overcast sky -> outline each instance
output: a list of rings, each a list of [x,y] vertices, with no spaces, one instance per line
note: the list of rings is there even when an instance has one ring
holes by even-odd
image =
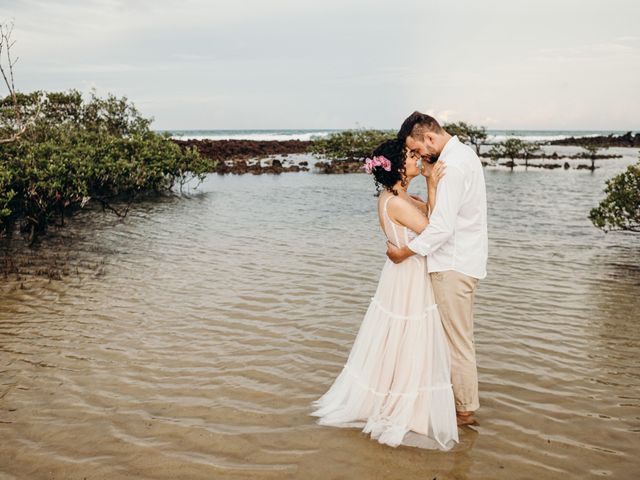
[[[88,93],[93,86],[101,96],[108,92],[131,99],[145,116],[155,117],[154,129],[196,129],[343,128],[358,127],[397,128],[406,115],[416,109],[434,114],[441,121],[465,120],[492,128],[532,129],[640,129],[640,2],[636,0],[501,0],[415,1],[287,0],[171,1],[157,0],[0,0],[0,20],[14,20],[14,55],[21,57],[16,67],[17,88],[23,91],[77,89]]]

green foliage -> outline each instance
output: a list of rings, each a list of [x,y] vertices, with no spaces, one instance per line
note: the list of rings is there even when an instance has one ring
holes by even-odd
[[[315,155],[334,160],[361,160],[369,156],[374,149],[383,142],[396,137],[396,133],[392,131],[357,129],[359,130],[350,130],[334,133],[324,137],[315,137],[309,151]]]
[[[593,224],[604,231],[624,230],[634,232],[640,232],[640,161],[634,165],[631,165],[622,173],[608,180],[604,190],[606,196],[597,207],[591,210],[589,217]]]
[[[489,151],[489,155],[495,160],[502,158],[510,158],[513,162],[517,158],[524,147],[525,142],[517,138],[509,138],[502,142],[493,145]]]
[[[595,170],[595,161],[597,158],[599,153],[602,148],[609,148],[607,147],[601,147],[593,145],[586,145],[581,147],[583,150],[582,155],[583,157],[591,160],[591,170]]]
[[[511,168],[513,168],[516,158],[525,158],[525,165],[528,165],[528,159],[540,150],[540,144],[533,142],[527,142],[517,138],[512,137],[502,142],[496,144],[492,146],[488,153],[493,160],[496,161],[502,158],[509,158],[511,161]]]
[[[525,159],[525,167],[528,167],[528,162],[530,157],[540,152],[540,144],[536,142],[525,142],[521,152],[522,157]]]
[[[309,151],[318,156],[332,160],[341,161],[346,160],[350,161],[361,160],[369,156],[374,149],[383,142],[396,137],[396,131],[365,129],[358,129],[356,130],[348,130],[331,134],[325,137],[313,137],[313,143]],[[461,141],[475,146],[477,151],[487,138],[486,128],[473,126],[464,122],[445,124],[444,129],[453,135],[457,135]]]
[[[13,172],[2,162],[0,162],[0,224],[12,214],[11,205],[16,193],[12,188]]]
[[[193,148],[182,151],[166,134],[153,133],[149,128],[151,120],[144,118],[126,98],[117,98],[111,95],[102,100],[93,93],[86,103],[78,91],[72,90],[67,92],[37,92],[17,95],[21,111],[32,116],[34,122],[17,141],[0,145],[0,233],[8,232],[17,218],[22,220],[22,231],[29,231],[31,242],[58,216],[63,223],[65,213],[84,206],[89,199],[99,200],[103,206],[115,211],[108,202],[115,200],[131,200],[142,193],[168,191],[177,183],[181,184],[193,176],[202,179],[210,167]],[[4,115],[2,125],[10,125],[14,114],[8,97],[0,100],[0,115]]]
[[[587,145],[580,147],[584,150],[583,154],[586,158],[590,158],[597,155],[600,149],[600,147],[592,145]]]
[[[477,153],[480,154],[480,147],[485,143],[488,136],[485,126],[476,126],[460,121],[462,122],[444,124],[443,127],[446,131],[452,135],[456,135],[464,143],[474,145]]]

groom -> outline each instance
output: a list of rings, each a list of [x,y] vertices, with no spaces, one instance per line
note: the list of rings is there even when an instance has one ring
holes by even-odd
[[[452,382],[459,425],[477,424],[472,414],[479,408],[478,384],[473,331],[473,307],[475,292],[479,279],[485,279],[488,247],[486,195],[483,168],[476,153],[458,139],[445,131],[433,117],[416,111],[405,120],[397,136],[412,153],[421,155],[425,162],[441,161],[447,165],[447,171],[437,186],[436,206],[429,219],[429,224],[425,230],[405,247],[399,248],[388,242],[387,256],[394,262],[398,263],[417,253],[428,257],[427,264],[444,329],[447,336],[451,354]]]

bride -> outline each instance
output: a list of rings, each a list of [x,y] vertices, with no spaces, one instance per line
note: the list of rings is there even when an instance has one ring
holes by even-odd
[[[317,424],[338,427],[357,427],[381,443],[394,447],[406,445],[432,449],[448,450],[459,441],[453,393],[450,381],[449,349],[440,319],[426,266],[426,256],[415,255],[406,261],[396,264],[387,258],[380,276],[378,284],[357,334],[345,365],[327,392],[311,404],[315,409],[310,415],[318,417]],[[389,241],[400,247],[406,245],[428,225],[428,214],[434,209],[437,184],[444,174],[445,165],[439,162],[418,167],[418,158],[409,152],[401,142],[389,140],[377,147],[371,159],[367,159],[364,167],[374,178],[378,195],[378,214],[381,227]],[[421,174],[427,178],[428,205],[406,193],[411,180]]]

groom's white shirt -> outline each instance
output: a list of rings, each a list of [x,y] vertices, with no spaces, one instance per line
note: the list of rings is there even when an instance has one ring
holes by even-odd
[[[439,182],[436,195],[436,206],[430,217],[428,227],[407,245],[412,251],[428,257],[427,263],[429,272],[452,270],[480,279],[485,278],[488,249],[486,191],[482,164],[473,149],[462,143],[457,136],[453,136],[445,145],[439,157],[439,161],[444,162],[447,166],[444,177]]]

